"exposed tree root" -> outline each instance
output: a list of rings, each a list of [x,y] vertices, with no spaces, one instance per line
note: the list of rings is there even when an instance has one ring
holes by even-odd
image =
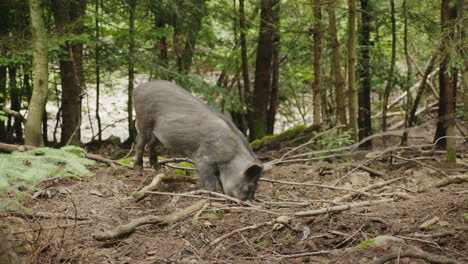
[[[307,211],[303,211],[297,212],[294,213],[295,216],[309,216],[328,213],[333,212],[338,212],[348,210],[352,208],[367,206],[377,204],[392,202],[395,200],[393,199],[380,199],[382,200],[370,201],[360,202],[356,203],[337,206]]]
[[[331,189],[336,190],[349,191],[358,193],[366,195],[371,195],[371,194],[361,190],[348,188],[332,186],[328,185],[319,184],[307,183],[293,182],[287,181],[275,180],[264,178],[260,178],[259,181],[264,181],[274,183],[285,184],[290,185],[294,185],[307,186],[323,188]]]
[[[418,250],[413,247],[409,247],[411,248],[398,251],[394,250],[394,251],[379,258],[372,263],[375,264],[383,264],[394,259],[408,257],[422,259],[431,263],[438,264],[454,264],[458,263],[456,260],[450,259],[444,256],[429,253],[424,251]]]
[[[126,235],[135,231],[137,227],[147,224],[151,224],[160,223],[164,224],[177,221],[186,218],[197,211],[201,210],[207,202],[206,200],[201,200],[196,203],[179,211],[175,212],[171,214],[159,216],[146,216],[132,220],[127,224],[121,225],[116,227],[115,229],[96,233],[94,235],[95,240],[107,240],[117,238]]]
[[[141,199],[145,197],[148,191],[152,191],[156,189],[160,182],[166,177],[167,177],[164,173],[160,173],[155,176],[150,184],[142,188],[135,197],[136,201],[140,201]]]

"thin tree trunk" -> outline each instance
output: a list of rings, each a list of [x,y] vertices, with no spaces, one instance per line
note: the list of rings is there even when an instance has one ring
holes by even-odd
[[[348,69],[348,100],[349,108],[348,106],[349,116],[349,125],[352,130],[352,137],[356,142],[358,139],[358,134],[357,111],[357,97],[355,83],[355,37],[356,15],[356,11],[355,0],[348,0],[348,39],[347,43]]]
[[[41,0],[30,0],[30,11],[32,34],[33,62],[34,82],[34,87],[31,101],[28,110],[28,118],[25,127],[25,145],[39,146],[43,145],[41,129],[41,122],[46,102],[47,102],[48,80],[48,43],[46,30],[42,16]]]
[[[371,76],[370,53],[370,33],[371,29],[370,27],[372,6],[368,0],[361,0],[361,6],[362,12],[361,12],[360,35],[359,39],[360,45],[360,54],[358,72],[359,80],[360,84],[358,92],[358,115],[359,137],[360,140],[366,138],[372,134],[371,109]],[[365,149],[372,149],[372,142],[370,140],[360,145],[360,148]]]
[[[391,59],[390,68],[388,73],[387,84],[384,91],[383,104],[382,127],[382,131],[385,132],[387,125],[387,115],[386,117],[388,100],[393,86],[394,72],[396,57],[396,32],[395,9],[395,5],[394,0],[390,0],[391,12],[391,30],[392,34],[391,55]]]
[[[267,116],[267,134],[274,134],[275,115],[276,116],[278,100],[277,100],[279,88],[280,62],[280,36],[279,32],[280,20],[280,7],[278,3],[278,6],[273,10],[274,14],[273,22],[274,24],[273,40],[272,75],[272,83],[270,99],[268,111]]]
[[[409,117],[411,106],[411,101],[412,101],[410,89],[410,85],[412,70],[412,66],[410,57],[408,49],[408,17],[407,0],[403,0],[403,6],[404,28],[404,34],[403,39],[404,51],[407,69],[407,73],[405,83],[405,87],[407,94],[406,104],[405,109],[405,114],[404,131],[401,142],[401,145],[406,145],[408,138],[407,128],[409,128]]]
[[[242,75],[244,90],[244,100],[243,102],[247,109],[247,122],[249,129],[249,134],[251,138],[254,128],[253,124],[252,99],[251,93],[249,72],[247,52],[246,35],[246,24],[244,4],[244,0],[239,0],[239,17],[240,37],[241,53]]]
[[[9,84],[11,104],[11,110],[18,112],[21,110],[21,92],[20,88],[18,86],[16,78],[17,70],[15,66],[9,66],[8,69]],[[22,122],[19,118],[15,117],[14,116],[13,130],[14,128],[15,136],[15,143],[22,144],[23,142],[23,133]]]
[[[129,53],[128,60],[128,99],[127,103],[128,123],[128,130],[129,134],[128,143],[134,142],[136,134],[136,130],[134,125],[133,116],[133,101],[134,79],[134,64],[135,44],[135,18],[136,0],[128,0],[129,10],[129,44],[128,55]]]
[[[270,96],[269,97],[272,58],[273,52],[273,23],[274,25],[273,16],[273,10],[280,0],[261,0],[260,4],[261,6],[260,30],[257,49],[256,66],[254,87],[253,104],[254,112],[253,128],[251,131],[251,140],[261,138],[266,135],[267,127],[267,116],[268,104]]]
[[[321,36],[322,27],[321,18],[321,0],[313,0],[314,25],[313,32],[314,54],[313,62],[314,68],[314,79],[312,84],[313,100],[313,124],[317,124],[321,123],[322,119],[322,102],[321,67],[321,41],[322,43]]]
[[[7,77],[6,79],[7,74],[7,70],[6,66],[0,66],[0,106],[4,106],[6,99],[6,83]],[[0,141],[6,142],[6,134],[7,132],[4,120],[0,120]]]
[[[442,0],[441,7],[441,20],[442,42],[442,60],[440,65],[439,80],[439,106],[437,127],[434,140],[439,148],[447,148],[447,159],[450,161],[455,161],[455,140],[452,138],[439,138],[446,136],[454,136],[455,132],[454,125],[455,127],[454,90],[454,83],[453,70],[450,65],[450,52],[451,40],[453,36],[453,31],[456,12],[450,10],[452,5],[454,7],[454,1],[446,0]]]
[[[339,44],[337,37],[337,33],[335,13],[336,0],[329,0],[328,3],[329,32],[331,41],[332,51],[332,71],[334,74],[335,98],[337,107],[337,123],[343,125],[347,125],[346,111],[344,89],[344,85],[345,83],[341,69],[340,63]]]
[[[98,130],[98,144],[100,145],[102,141],[102,127],[100,115],[100,59],[100,40],[99,9],[100,0],[95,0],[95,37],[96,41],[95,48],[95,63],[96,97],[96,103],[95,108],[96,106],[95,114],[97,122]]]

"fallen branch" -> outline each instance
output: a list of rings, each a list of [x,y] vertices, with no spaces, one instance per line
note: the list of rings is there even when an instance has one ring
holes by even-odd
[[[414,236],[418,238],[436,238],[441,237],[457,235],[455,231],[448,230],[450,231],[446,231],[435,233],[427,234],[415,233]]]
[[[179,196],[192,197],[209,199],[212,197],[208,197],[198,196],[201,194],[206,194],[218,197],[224,200],[232,201],[232,202],[243,205],[258,208],[260,208],[248,202],[240,200],[236,198],[225,195],[220,193],[208,191],[206,190],[196,190],[194,191],[183,193],[174,193],[164,192],[148,191],[145,193],[154,194],[159,194],[175,196]]]
[[[273,225],[274,223],[274,221],[269,221],[267,222],[266,222],[249,226],[237,229],[234,230],[229,233],[223,235],[214,240],[208,245],[213,246],[214,246],[223,240],[241,232],[250,230],[254,230],[264,226]]]
[[[66,224],[60,224],[52,226],[43,226],[36,228],[29,229],[23,230],[12,230],[11,232],[5,233],[8,234],[18,234],[32,232],[41,232],[45,230],[53,229],[70,228],[71,228],[83,225],[92,224],[96,222],[93,220],[88,220],[90,221],[77,222]]]
[[[448,174],[443,170],[435,167],[431,165],[427,164],[424,163],[414,159],[410,159],[406,158],[396,155],[392,155],[394,158],[410,162],[413,162],[418,164],[424,167],[426,167],[436,171],[438,171],[446,176],[448,176]]]
[[[207,201],[205,200],[201,200],[196,203],[177,212],[171,214],[159,216],[146,216],[132,220],[130,223],[118,226],[114,230],[104,231],[93,235],[96,240],[106,240],[120,237],[126,235],[135,231],[137,227],[147,224],[153,224],[158,223],[165,224],[177,221],[185,218],[198,211],[203,208]]]
[[[392,183],[400,180],[404,178],[405,177],[401,177],[386,181],[385,181],[370,185],[366,187],[359,189],[359,191],[367,193],[369,191],[375,189],[380,188],[384,186],[388,185]],[[350,193],[348,194],[338,198],[336,198],[332,201],[337,202],[344,202],[349,200],[353,198],[358,194],[355,193]]]
[[[358,193],[366,195],[370,195],[369,193],[356,189],[340,187],[333,186],[320,184],[306,183],[293,182],[277,180],[274,180],[266,178],[260,178],[259,181],[263,181],[267,182],[283,184],[291,185],[295,185],[306,186],[324,188],[336,190],[349,191]]]
[[[363,165],[352,165],[353,167],[357,167],[374,175],[381,176],[381,177],[385,177],[387,175],[384,173],[379,171]]]
[[[275,257],[286,258],[294,258],[310,256],[326,254],[328,254],[332,251],[317,251],[313,252],[308,252],[293,254],[288,255],[284,255],[280,254],[275,256]]]
[[[104,163],[115,169],[118,167],[116,165],[122,166],[121,165],[120,163],[110,159],[106,158],[102,156],[85,152],[83,152],[80,156],[97,161]]]
[[[321,214],[324,214],[332,212],[339,212],[351,209],[352,208],[367,206],[384,203],[392,202],[395,200],[393,199],[380,199],[382,200],[370,201],[360,202],[351,204],[343,205],[336,206],[307,211],[302,211],[294,213],[295,216],[309,216]]]
[[[418,192],[423,192],[431,188],[438,188],[446,186],[452,184],[457,184],[465,182],[468,182],[468,175],[455,175],[457,176],[452,176],[448,178],[438,181],[426,187],[423,187],[418,190]]]
[[[3,111],[7,114],[12,116],[18,119],[23,123],[26,123],[26,119],[18,112],[4,106],[0,109]]]

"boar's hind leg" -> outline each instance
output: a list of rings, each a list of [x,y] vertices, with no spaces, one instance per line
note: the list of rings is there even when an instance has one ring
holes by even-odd
[[[197,171],[200,183],[206,190],[211,191],[215,191],[216,189],[216,183],[217,179],[216,175],[217,169],[213,166],[204,162],[196,162],[197,166]]]
[[[156,148],[158,143],[158,140],[154,134],[153,134],[150,141],[148,145],[149,151],[149,160],[150,164],[154,169],[158,169],[158,161]]]
[[[139,129],[139,133],[136,138],[136,146],[134,162],[134,169],[141,170],[143,169],[143,156],[145,145],[149,142],[150,142],[152,136],[151,131],[149,131],[150,133],[145,132]]]

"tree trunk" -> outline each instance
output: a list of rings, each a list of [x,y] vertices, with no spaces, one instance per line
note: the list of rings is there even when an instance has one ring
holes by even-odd
[[[246,35],[246,22],[244,4],[244,0],[239,0],[239,17],[240,37],[241,53],[242,75],[244,90],[244,100],[243,102],[247,109],[247,123],[250,131],[249,132],[250,138],[252,138],[253,128],[253,123],[252,98],[251,93],[249,72],[247,52]]]
[[[360,86],[358,92],[358,116],[359,138],[361,140],[371,135],[372,134],[371,111],[371,76],[370,53],[370,46],[371,16],[372,8],[368,0],[361,0],[361,18],[359,39],[360,45],[360,54],[358,72]],[[370,140],[358,146],[362,149],[372,149],[372,141]]]
[[[6,82],[7,70],[6,66],[0,66],[0,106],[4,105],[6,101]],[[7,132],[4,120],[0,120],[0,141],[6,142],[6,134]]]
[[[341,69],[340,63],[339,44],[337,37],[337,33],[335,13],[336,0],[329,0],[328,3],[328,11],[329,27],[329,31],[332,49],[332,71],[334,74],[335,98],[337,107],[337,117],[336,117],[338,125],[347,125],[346,110],[345,102],[344,87],[343,89],[345,83]]]
[[[48,43],[46,29],[42,15],[41,0],[30,0],[30,11],[32,35],[33,61],[34,83],[32,98],[28,110],[28,118],[25,127],[25,144],[35,146],[39,146],[43,145],[41,129],[41,122],[47,100],[48,84]]]
[[[442,60],[440,65],[439,82],[440,91],[439,98],[439,106],[437,127],[434,141],[437,142],[437,146],[442,148],[445,147],[447,151],[446,157],[448,161],[456,162],[456,141],[453,137],[455,134],[455,95],[456,87],[455,70],[450,66],[450,50],[455,26],[456,16],[456,8],[455,1],[447,0],[442,0],[441,7],[441,20],[442,42]],[[447,135],[448,138],[439,139]]]
[[[280,20],[280,6],[278,2],[278,6],[274,8],[273,21],[274,25],[273,40],[272,70],[272,79],[271,92],[269,106],[267,116],[267,134],[273,134],[274,130],[275,118],[277,110],[279,85],[280,69],[280,36],[279,32]]]
[[[102,141],[102,127],[101,120],[99,112],[100,108],[100,40],[99,9],[99,0],[95,0],[95,55],[95,70],[96,92],[96,106],[95,114],[97,122],[98,130],[98,144],[100,145]]]
[[[384,91],[383,104],[382,127],[382,131],[385,132],[387,125],[387,115],[386,117],[388,100],[393,86],[394,72],[396,57],[396,32],[395,9],[395,5],[394,0],[390,0],[391,12],[391,30],[392,34],[391,55],[391,59],[390,68],[388,74],[387,83]]]
[[[439,148],[447,148],[447,156],[449,160],[455,160],[455,141],[444,138],[440,139],[441,137],[454,135],[454,121],[455,123],[454,114],[454,95],[453,91],[454,89],[453,68],[449,68],[450,62],[450,49],[451,39],[453,35],[454,17],[450,13],[451,6],[453,9],[454,1],[448,0],[442,0],[441,5],[441,20],[442,42],[442,60],[440,64],[439,79],[439,106],[437,127],[434,140]],[[450,146],[448,145],[448,141],[450,141]]]
[[[16,78],[17,72],[17,70],[15,66],[9,66],[8,69],[9,84],[11,104],[11,110],[18,112],[21,110],[21,91],[19,87],[18,86]],[[15,117],[14,118],[13,128],[15,135],[14,143],[23,144],[23,133],[22,122],[19,118]]]
[[[357,111],[357,97],[355,83],[355,35],[356,15],[356,11],[355,0],[348,0],[348,39],[347,43],[348,69],[348,100],[349,108],[348,106],[349,116],[349,126],[352,131],[352,137],[356,142],[358,139],[358,134]]]
[[[60,71],[62,90],[62,99],[61,97],[62,110],[61,144],[64,145],[68,144],[79,145],[80,143],[81,110],[83,81],[82,56],[82,43],[74,44],[66,42],[63,47],[67,54],[67,58],[60,61]],[[76,1],[52,0],[52,9],[57,30],[59,35],[80,34],[84,32],[84,17],[86,6],[86,1]]]
[[[128,0],[129,10],[129,38],[128,61],[128,99],[127,103],[128,123],[128,127],[129,137],[127,141],[129,143],[134,142],[136,134],[135,124],[133,118],[133,101],[134,79],[134,64],[135,44],[135,18],[136,0]]]
[[[278,4],[279,0],[260,0],[261,9],[260,30],[257,51],[255,76],[253,102],[254,113],[253,114],[253,126],[251,129],[251,140],[261,138],[266,135],[267,127],[267,113],[269,97],[272,57],[273,53],[273,34],[274,30],[273,26],[274,22],[273,8]]]
[[[313,112],[312,110],[313,118],[313,123],[314,125],[322,123],[322,90],[320,65],[321,61],[322,51],[322,13],[320,0],[314,0],[312,4],[313,4],[314,21],[314,80],[312,84],[313,106]]]
[[[411,101],[412,101],[410,89],[410,85],[412,70],[412,66],[410,57],[408,49],[408,17],[407,0],[403,0],[403,6],[404,28],[404,32],[403,41],[404,51],[407,69],[407,73],[405,83],[405,88],[407,95],[405,110],[405,114],[404,131],[401,142],[401,145],[407,145],[408,136],[407,129],[409,126],[409,117],[411,106]]]

